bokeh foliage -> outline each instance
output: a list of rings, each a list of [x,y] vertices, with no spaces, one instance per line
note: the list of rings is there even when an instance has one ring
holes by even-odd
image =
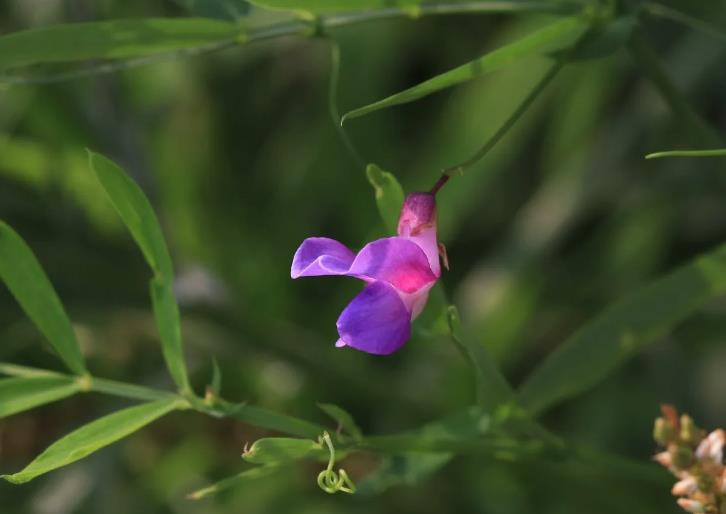
[[[9,2],[0,6],[2,34],[64,22],[104,21],[99,30],[133,42],[113,55],[95,38],[69,42],[69,33],[58,33],[52,59],[45,46],[23,61],[6,57],[23,42],[0,43],[0,127],[0,215],[32,248],[74,323],[75,336],[94,375],[162,389],[175,389],[164,365],[147,285],[153,268],[160,293],[168,300],[170,264],[155,270],[154,250],[139,251],[87,163],[86,147],[114,158],[151,199],[173,258],[190,383],[200,395],[212,381],[217,357],[222,396],[336,428],[317,403],[343,405],[369,439],[369,451],[351,453],[343,465],[360,486],[357,496],[326,496],[314,484],[321,462],[295,462],[197,503],[184,499],[189,492],[247,469],[239,457],[244,443],[279,434],[254,425],[267,411],[252,411],[248,423],[178,411],[95,455],[22,487],[0,484],[0,502],[8,512],[373,512],[678,512],[669,497],[667,475],[648,465],[651,421],[661,401],[679,402],[707,425],[723,425],[724,349],[723,258],[717,248],[726,238],[724,159],[644,160],[642,156],[657,149],[723,147],[726,10],[719,1],[646,3],[573,2],[597,7],[611,17],[587,41],[490,153],[446,185],[439,196],[440,237],[447,245],[452,268],[403,351],[385,359],[333,348],[335,319],[358,286],[342,279],[291,282],[288,271],[293,252],[304,236],[329,235],[353,247],[388,232],[375,204],[378,189],[400,195],[382,170],[393,173],[406,191],[430,188],[442,169],[463,161],[498,130],[551,66],[553,55],[544,51],[492,72],[471,66],[481,77],[414,102],[346,121],[345,131],[362,158],[381,167],[366,171],[352,156],[328,112],[331,37],[341,48],[338,102],[340,113],[373,103],[559,22],[564,13],[520,12],[419,16],[407,1],[407,15],[316,31],[315,17],[268,12],[238,0],[180,2]],[[63,435],[93,420],[132,408],[127,401],[90,393],[0,420],[0,473],[15,473]],[[0,290],[0,359],[59,371],[59,360],[7,290]],[[533,428],[523,414],[501,407],[490,416],[468,406],[492,407],[485,394],[473,395],[471,361],[492,390],[500,386],[489,353],[516,389],[523,385],[523,404],[544,415]],[[98,75],[99,63],[57,64],[81,48],[84,58],[148,58],[149,50],[188,49],[211,41],[224,46],[221,51],[159,59]],[[77,384],[57,377],[36,377],[27,400],[28,383],[0,381],[0,396],[39,404],[75,393]],[[291,23],[299,35],[239,46],[269,24]],[[447,298],[462,312],[449,311],[455,342],[441,313]],[[203,17],[202,30],[189,30],[188,16]],[[563,343],[571,349],[539,368]],[[492,423],[491,440],[479,440],[484,423]],[[108,20],[157,20],[120,26]],[[416,431],[415,443],[392,435]],[[551,400],[548,381],[564,388]],[[1,403],[3,416],[21,408]],[[688,14],[685,25],[669,8]],[[255,5],[298,4],[261,0]],[[187,379],[176,371],[177,386]]]

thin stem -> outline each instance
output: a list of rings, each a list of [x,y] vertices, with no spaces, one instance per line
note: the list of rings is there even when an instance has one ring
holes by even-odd
[[[97,378],[93,377],[90,382],[90,391],[128,398],[149,401],[175,398],[184,399],[180,396],[170,392],[158,390],[146,387],[107,379]]]
[[[651,159],[669,157],[726,157],[726,149],[712,149],[710,150],[679,150],[655,152],[646,155],[644,159]]]
[[[23,366],[5,362],[0,362],[0,374],[10,376],[29,378],[42,377],[58,377],[67,378],[72,377],[69,375],[49,370],[48,370]]]
[[[340,70],[340,52],[338,44],[333,40],[331,40],[331,64],[328,93],[328,106],[330,115],[333,123],[341,139],[354,161],[361,169],[365,169],[365,164],[363,160],[353,144],[344,128],[340,122],[340,116],[338,108],[338,93]]]
[[[454,174],[460,174],[486,156],[494,147],[509,131],[530,107],[546,87],[554,78],[564,65],[565,61],[561,59],[551,66],[547,72],[505,122],[477,152],[468,159],[460,163],[446,168],[442,170],[442,175],[446,176],[450,176]],[[445,179],[441,185],[447,181]]]
[[[628,42],[628,48],[633,58],[662,96],[673,112],[682,122],[688,126],[695,135],[697,140],[714,147],[722,146],[723,142],[717,134],[701,117],[692,107],[686,97],[673,82],[662,65],[656,53],[648,41],[636,29]]]
[[[361,11],[323,16],[311,21],[303,20],[286,21],[251,29],[241,38],[236,38],[198,47],[163,53],[127,60],[101,63],[82,69],[47,75],[30,76],[10,75],[0,75],[0,85],[16,85],[45,84],[71,80],[94,75],[110,73],[188,56],[195,56],[225,49],[252,42],[261,41],[287,36],[316,36],[330,29],[384,19],[415,18],[426,16],[469,14],[536,12],[564,15],[574,14],[582,10],[582,5],[576,2],[528,1],[465,1],[460,2],[441,2],[426,4],[412,8],[389,7],[376,10]]]
[[[672,8],[655,2],[649,2],[642,6],[644,12],[653,16],[674,21],[692,29],[698,31],[726,43],[726,33],[725,33],[712,25],[704,21]]]

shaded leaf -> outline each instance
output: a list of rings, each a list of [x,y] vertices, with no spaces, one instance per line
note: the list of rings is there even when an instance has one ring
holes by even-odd
[[[343,116],[342,121],[358,117],[382,109],[416,100],[438,91],[479,77],[485,74],[515,63],[525,58],[540,55],[544,55],[568,48],[576,42],[588,27],[584,19],[577,17],[568,17],[545,27],[517,41],[490,52],[479,58],[436,76],[426,81],[384,99],[351,111]]]
[[[94,59],[119,59],[145,56],[161,52],[192,48],[212,44],[245,39],[240,25],[203,18],[143,18],[135,19],[65,24],[17,32],[0,36],[0,69],[5,69],[47,63],[79,61]]]
[[[257,464],[281,464],[291,461],[314,457],[325,457],[327,453],[318,442],[308,439],[286,438],[264,438],[256,441],[244,452],[242,456],[244,460]]]
[[[80,391],[79,381],[71,377],[18,377],[0,380],[0,418],[5,417],[70,396]]]
[[[204,17],[223,20],[236,21],[248,14],[250,9],[250,4],[245,0],[175,0],[177,4],[181,5],[190,13],[195,16]]]
[[[338,423],[342,430],[346,432],[355,439],[359,439],[363,436],[362,432],[356,423],[352,415],[336,405],[327,403],[319,403],[318,406],[322,410]]]
[[[229,412],[229,415],[239,420],[252,425],[269,429],[296,436],[314,438],[322,434],[325,429],[321,426],[304,420],[251,405],[239,405]]]
[[[447,317],[450,329],[450,336],[471,367],[474,376],[477,405],[490,411],[499,406],[514,400],[513,390],[499,369],[495,361],[489,352],[483,345],[470,343],[471,339],[464,335],[458,311],[455,306],[449,305],[447,312]]]
[[[103,447],[111,444],[152,422],[173,410],[178,406],[178,399],[171,399],[152,402],[128,408],[100,418],[78,429],[54,443],[49,447],[20,472],[10,475],[3,475],[2,478],[12,483],[19,484],[27,482],[40,475],[72,463],[81,459]]]
[[[454,456],[450,453],[404,453],[385,457],[379,469],[371,474],[358,484],[358,493],[365,495],[374,495],[382,493],[391,487],[400,484],[413,485],[428,478],[448,463]]]
[[[265,465],[246,470],[238,474],[222,480],[210,486],[198,490],[188,495],[187,498],[193,500],[200,500],[216,494],[225,490],[236,487],[245,483],[266,477],[275,472],[284,469],[280,466],[272,465]]]
[[[366,169],[366,174],[370,183],[374,187],[376,201],[380,215],[386,227],[391,234],[396,234],[401,209],[404,199],[404,194],[403,189],[396,178],[392,173],[383,170],[374,164],[369,164]]]
[[[601,381],[626,360],[646,346],[666,334],[685,318],[711,299],[726,292],[726,245],[724,245],[636,291],[607,309],[576,332],[542,362],[522,385],[519,394],[521,405],[533,414],[537,414],[562,401],[583,392]]]
[[[44,335],[70,370],[78,374],[84,374],[86,370],[82,354],[70,321],[54,289],[31,250],[18,234],[8,225],[0,221],[0,276],[27,315]]]

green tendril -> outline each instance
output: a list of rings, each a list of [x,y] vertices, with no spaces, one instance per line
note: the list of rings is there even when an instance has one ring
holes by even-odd
[[[356,491],[356,486],[346,473],[344,469],[340,468],[337,473],[333,469],[335,462],[335,450],[330,436],[326,430],[320,439],[320,444],[325,443],[329,449],[330,455],[327,468],[320,472],[317,479],[317,482],[320,488],[327,493],[334,494],[340,491],[353,495]]]

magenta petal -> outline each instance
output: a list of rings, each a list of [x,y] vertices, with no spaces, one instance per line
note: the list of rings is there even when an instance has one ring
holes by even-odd
[[[398,290],[407,293],[413,293],[438,279],[432,271],[425,253],[416,243],[407,238],[399,237],[391,237],[378,240],[368,244],[358,253],[347,274],[355,276],[388,282]]]
[[[395,289],[389,284],[382,282],[374,282],[364,288],[343,311],[337,321],[337,326],[341,341],[346,345],[368,353],[382,355],[389,354],[399,349],[410,337],[411,327],[411,316]]]
[[[330,238],[312,237],[304,240],[294,255],[291,271],[291,278],[306,276],[339,275],[347,273],[355,258],[355,254],[344,245]]]

